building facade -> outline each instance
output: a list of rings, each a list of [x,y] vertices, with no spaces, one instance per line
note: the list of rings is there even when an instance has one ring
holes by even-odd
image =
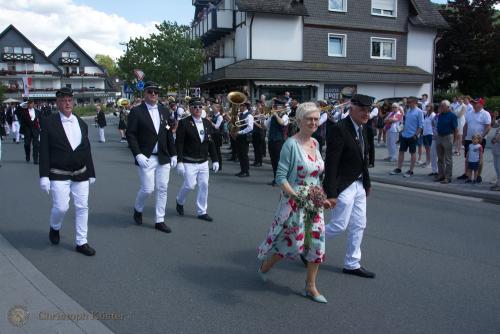
[[[55,92],[62,87],[68,87],[74,90],[75,98],[78,103],[103,102],[108,99],[116,97],[116,93],[111,90],[105,70],[99,65],[73,40],[69,37],[64,40],[48,57],[11,24],[0,35],[0,48],[1,52],[0,65],[0,83],[6,87],[6,97],[21,100],[27,97],[24,85],[30,77],[29,97],[33,99],[48,100],[55,99]]]
[[[263,94],[270,97],[289,91],[301,101],[331,98],[337,99],[343,87],[352,87],[358,92],[378,98],[427,94],[431,95],[434,70],[435,41],[438,29],[446,28],[447,24],[429,0],[222,0],[216,1],[192,0],[196,9],[191,34],[191,38],[200,38],[204,44],[206,60],[199,84],[204,92],[210,94],[226,92],[235,89],[246,90],[253,99]]]

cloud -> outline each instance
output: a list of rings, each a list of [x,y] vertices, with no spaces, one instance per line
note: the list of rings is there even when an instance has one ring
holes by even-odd
[[[123,54],[123,47],[118,44],[121,42],[127,42],[131,37],[146,36],[155,31],[155,25],[159,22],[151,22],[147,24],[141,24],[130,22],[118,15],[105,13],[84,5],[77,5],[71,0],[0,0],[0,32],[10,24],[12,24],[37,46],[48,55],[68,36],[75,40],[89,55],[93,56],[98,53],[109,55],[115,59]]]

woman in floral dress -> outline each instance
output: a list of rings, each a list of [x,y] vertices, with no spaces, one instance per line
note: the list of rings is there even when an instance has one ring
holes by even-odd
[[[325,262],[325,235],[324,220],[322,212],[315,216],[312,225],[309,245],[303,245],[306,238],[304,216],[302,210],[298,209],[297,205],[293,198],[296,194],[297,188],[303,185],[320,185],[320,177],[324,169],[324,163],[318,148],[318,142],[311,136],[319,125],[320,112],[316,104],[310,102],[299,105],[296,114],[297,123],[300,129],[298,133],[286,141],[282,148],[276,178],[276,184],[280,186],[282,190],[278,207],[267,237],[258,249],[258,259],[262,261],[259,274],[265,282],[269,271],[277,262],[286,257],[294,259],[302,254],[308,262],[307,269],[306,285],[304,295],[317,302],[326,303],[326,298],[320,294],[316,287],[316,278],[320,263]],[[324,207],[329,208],[329,202],[325,201]]]

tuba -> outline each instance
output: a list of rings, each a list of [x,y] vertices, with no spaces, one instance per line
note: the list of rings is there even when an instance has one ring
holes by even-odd
[[[231,91],[227,96],[227,100],[231,103],[230,119],[231,131],[230,129],[231,134],[233,137],[237,134],[238,130],[237,122],[238,120],[239,106],[247,102],[247,98],[246,95],[241,92],[237,91]]]

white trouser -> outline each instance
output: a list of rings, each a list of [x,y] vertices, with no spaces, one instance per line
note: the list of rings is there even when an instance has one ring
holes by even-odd
[[[14,138],[16,142],[19,142],[20,138],[20,123],[17,121],[13,121],[12,124],[12,129],[11,131]]]
[[[69,180],[64,181],[51,181],[51,190],[53,206],[52,207],[50,219],[50,226],[55,230],[61,230],[63,220],[66,213],[69,208],[70,194],[72,194],[75,208],[76,245],[80,246],[87,243],[88,217],[88,207],[89,185],[89,181],[75,182]]]
[[[396,160],[397,158],[397,141],[399,137],[399,133],[397,132],[388,132],[387,135],[387,144],[388,154],[391,160]]]
[[[170,164],[159,165],[158,157],[154,155],[150,155],[148,168],[142,168],[138,165],[138,171],[140,179],[141,185],[136,197],[135,206],[136,211],[143,212],[146,200],[151,193],[156,189],[156,223],[164,222],[165,212],[167,201],[168,181],[169,183]]]
[[[177,196],[177,200],[178,204],[183,205],[185,204],[186,198],[189,192],[195,188],[198,183],[198,191],[196,203],[197,207],[197,215],[203,215],[207,213],[208,188],[209,174],[209,168],[208,161],[205,162],[198,164],[188,163],[184,163],[185,170],[184,177],[184,181],[182,186]]]
[[[356,269],[360,267],[361,251],[361,244],[364,230],[366,226],[366,193],[362,181],[355,181],[347,188],[339,194],[335,208],[332,211],[330,222],[325,228],[326,237],[330,238],[336,236],[348,229],[348,235],[347,248],[344,263],[344,269]]]
[[[438,161],[436,145],[436,138],[434,135],[433,138],[431,145],[431,159],[432,173],[438,173]]]
[[[101,142],[105,142],[105,133],[104,128],[99,127],[99,139]]]
[[[2,158],[2,140],[0,137],[0,162]]]

